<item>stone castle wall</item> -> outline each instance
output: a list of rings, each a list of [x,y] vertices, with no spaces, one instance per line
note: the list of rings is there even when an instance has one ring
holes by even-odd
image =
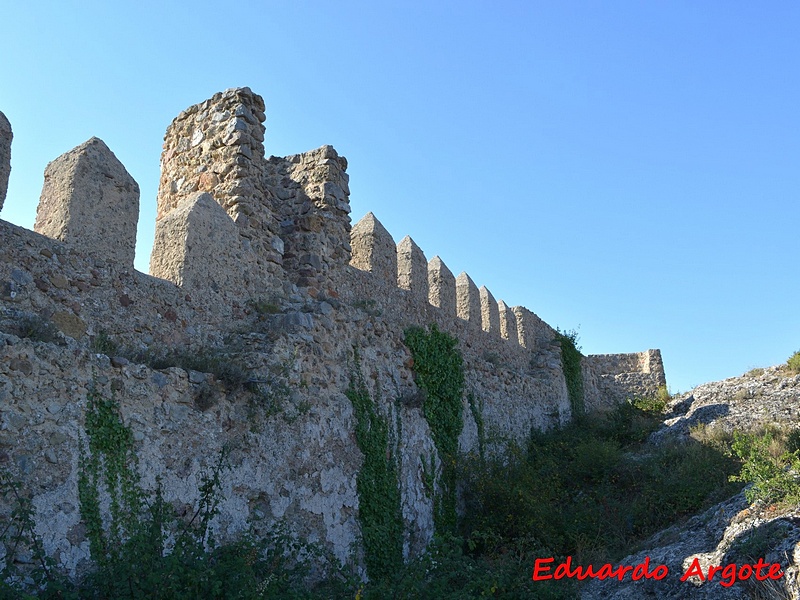
[[[0,112],[0,211],[2,209],[6,196],[11,167],[10,154],[11,145],[13,136],[10,124],[4,114]]]
[[[0,220],[0,464],[29,484],[46,550],[71,572],[88,560],[88,542],[81,527],[76,486],[87,393],[91,386],[116,399],[136,441],[143,481],[151,490],[160,477],[168,503],[190,506],[197,498],[197,482],[223,446],[235,448],[223,483],[224,501],[214,525],[221,536],[236,534],[256,517],[266,526],[283,520],[295,534],[325,545],[342,561],[350,560],[359,535],[356,477],[363,459],[355,442],[353,408],[345,395],[356,357],[381,414],[393,425],[398,460],[407,556],[422,551],[433,533],[433,505],[423,482],[423,464],[439,460],[421,406],[404,334],[407,327],[436,325],[458,339],[465,366],[464,427],[459,441],[462,451],[473,452],[485,441],[490,451],[502,449],[508,441],[524,442],[532,428],[542,429],[567,422],[572,416],[556,332],[526,307],[510,307],[464,273],[455,276],[437,255],[429,260],[409,236],[396,241],[371,212],[350,228],[347,161],[330,146],[284,158],[264,156],[264,101],[245,87],[223,92],[179,114],[165,134],[155,239],[149,276],[132,267],[139,188],[103,142],[94,138],[48,165],[34,233]],[[600,408],[629,396],[650,394],[665,381],[659,352],[583,358],[586,406]],[[211,351],[244,368],[250,387],[232,387],[213,374],[176,367],[154,369],[142,357],[165,350],[198,356]],[[0,125],[0,198],[5,196],[10,137]],[[482,440],[471,408],[477,411],[486,440]]]

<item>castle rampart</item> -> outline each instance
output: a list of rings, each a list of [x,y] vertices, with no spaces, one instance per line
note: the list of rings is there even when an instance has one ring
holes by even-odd
[[[357,477],[363,458],[355,442],[353,407],[345,394],[357,357],[378,411],[397,432],[406,556],[420,552],[433,533],[433,504],[423,480],[423,461],[439,460],[420,404],[411,355],[404,342],[407,327],[434,325],[456,337],[465,367],[464,423],[459,442],[463,452],[475,452],[485,440],[489,452],[501,450],[508,441],[525,442],[531,431],[565,423],[572,415],[556,332],[525,307],[509,307],[463,273],[456,279],[438,255],[429,260],[409,236],[397,243],[371,212],[350,229],[347,161],[330,146],[283,158],[264,156],[264,101],[245,87],[221,93],[181,113],[166,130],[150,276],[132,269],[138,187],[101,141],[93,139],[50,164],[37,220],[37,233],[0,221],[0,402],[0,458],[38,486],[32,491],[41,530],[47,530],[45,549],[71,571],[88,555],[88,542],[81,535],[76,486],[88,388],[117,397],[124,418],[134,431],[144,481],[152,488],[162,479],[167,503],[184,504],[194,501],[186,481],[196,481],[223,445],[236,448],[215,527],[222,536],[241,531],[256,513],[269,523],[284,520],[294,533],[324,543],[342,561],[349,560],[359,539]],[[587,405],[600,406],[601,396],[648,393],[665,379],[658,350],[639,354],[583,358]],[[213,357],[241,367],[238,387],[194,366],[155,368],[145,357],[162,351]],[[0,134],[0,171],[5,163]]]

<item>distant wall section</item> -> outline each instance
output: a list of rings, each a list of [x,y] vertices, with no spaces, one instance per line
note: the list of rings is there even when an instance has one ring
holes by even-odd
[[[3,113],[0,111],[0,209],[1,211],[7,194],[8,183],[11,167],[11,145],[13,136],[10,123]]]
[[[666,386],[666,378],[660,350],[652,349],[637,353],[592,355],[583,358],[584,388],[590,391],[595,400],[591,406],[601,409],[607,408],[628,399],[639,397],[646,398],[655,397],[659,389]]]

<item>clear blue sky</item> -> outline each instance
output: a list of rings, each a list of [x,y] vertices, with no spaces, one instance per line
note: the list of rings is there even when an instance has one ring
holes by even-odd
[[[626,352],[661,347],[672,391],[781,362],[800,347],[800,285],[796,274],[800,201],[800,2],[646,1],[405,2],[206,2],[39,2],[4,2],[0,11],[0,105],[15,129],[9,196],[0,217],[32,229],[46,163],[94,135],[104,140],[138,181],[142,192],[136,265],[146,272],[153,235],[161,144],[166,127],[181,110],[226,88],[247,85],[266,99],[267,154],[288,155],[330,143],[349,159],[354,222],[371,209],[398,241],[409,233],[430,257],[439,254],[455,274],[463,270],[507,303],[525,305],[555,327],[578,330],[585,353]]]

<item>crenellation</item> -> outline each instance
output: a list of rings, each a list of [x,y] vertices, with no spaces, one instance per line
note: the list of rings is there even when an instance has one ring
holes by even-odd
[[[456,316],[456,293],[455,278],[449,269],[439,256],[434,256],[428,263],[429,302],[432,306],[440,308],[445,315],[450,316]]]
[[[479,290],[480,303],[481,307],[481,317],[482,329],[486,332],[496,337],[500,337],[500,317],[498,304],[489,290],[483,285]]]
[[[398,272],[397,248],[391,235],[384,227],[372,212],[368,212],[352,229],[350,242],[352,250],[351,265],[356,268],[373,274],[378,285],[393,288],[397,286]]]
[[[2,210],[5,198],[6,198],[9,179],[11,168],[11,147],[13,135],[10,123],[4,114],[0,111],[0,211]]]
[[[511,308],[516,320],[516,329],[520,346],[529,350],[534,350],[536,346],[535,323],[534,314],[523,306],[516,306]]]
[[[473,282],[466,272],[462,272],[456,279],[455,283],[456,289],[456,308],[458,317],[466,321],[476,325],[481,326],[481,302],[477,286]]]
[[[516,316],[512,310],[504,301],[500,300],[498,303],[499,329],[501,338],[513,342],[515,345],[520,343],[519,337],[517,331],[517,321]]]
[[[44,181],[33,231],[65,242],[80,252],[107,260],[121,268],[132,269],[135,255],[136,232],[139,210],[139,186],[104,142],[95,137],[53,160],[45,170]]]
[[[207,192],[196,192],[181,199],[177,206],[160,220],[156,230],[150,268],[151,274],[197,293],[207,292],[224,293],[242,292],[247,287],[242,285],[248,276],[243,267],[251,262],[245,259],[238,230],[228,214]]]
[[[68,406],[58,419],[75,434],[58,449],[64,465],[76,463],[84,416],[80,407],[93,380],[116,392],[120,409],[141,437],[142,464],[151,482],[163,476],[167,501],[185,504],[186,469],[196,478],[202,463],[194,459],[231,443],[241,453],[224,485],[249,501],[220,505],[220,531],[224,536],[244,530],[257,507],[268,523],[286,522],[294,535],[322,540],[342,563],[359,555],[358,474],[364,458],[355,441],[353,405],[346,395],[356,349],[376,406],[397,438],[399,481],[410,558],[433,537],[434,501],[420,472],[419,460],[441,461],[421,404],[411,354],[404,341],[409,325],[433,326],[455,337],[464,361],[465,384],[479,414],[465,409],[459,445],[463,452],[479,452],[479,420],[492,434],[486,451],[499,453],[510,440],[523,444],[533,428],[543,429],[568,422],[572,413],[556,331],[525,307],[509,307],[462,272],[456,279],[438,255],[430,260],[408,235],[397,244],[372,212],[351,228],[347,162],[331,145],[286,157],[264,157],[264,102],[247,88],[233,88],[186,109],[172,122],[165,135],[154,246],[148,276],[132,269],[139,187],[103,143],[95,138],[49,164],[35,227],[49,238],[0,221],[4,257],[0,269],[0,377],[10,381],[6,414],[24,416],[4,423],[10,457],[45,455],[51,435],[27,419],[58,394]],[[586,406],[601,407],[634,394],[652,393],[665,382],[660,351],[582,358]],[[289,390],[288,397],[261,414],[251,385],[227,388],[221,374],[201,373],[174,366],[160,370],[138,363],[142,355],[113,356],[113,346],[142,352],[202,353],[243,369],[249,382]],[[60,506],[76,506],[74,475],[63,473],[67,485],[42,489],[49,495],[42,521],[57,524],[61,556],[71,556],[70,570],[86,557],[86,548],[67,540],[66,530],[78,523],[77,510],[64,515]],[[54,326],[58,344],[20,338],[17,325],[25,317]],[[38,482],[50,467],[49,461],[32,461]],[[3,123],[0,118],[0,185],[4,166]],[[35,375],[8,366],[24,360]],[[105,336],[106,345],[107,357],[95,345]]]
[[[428,262],[423,252],[410,236],[406,236],[397,245],[397,283],[398,287],[409,291],[418,306],[423,306],[429,302]]]

